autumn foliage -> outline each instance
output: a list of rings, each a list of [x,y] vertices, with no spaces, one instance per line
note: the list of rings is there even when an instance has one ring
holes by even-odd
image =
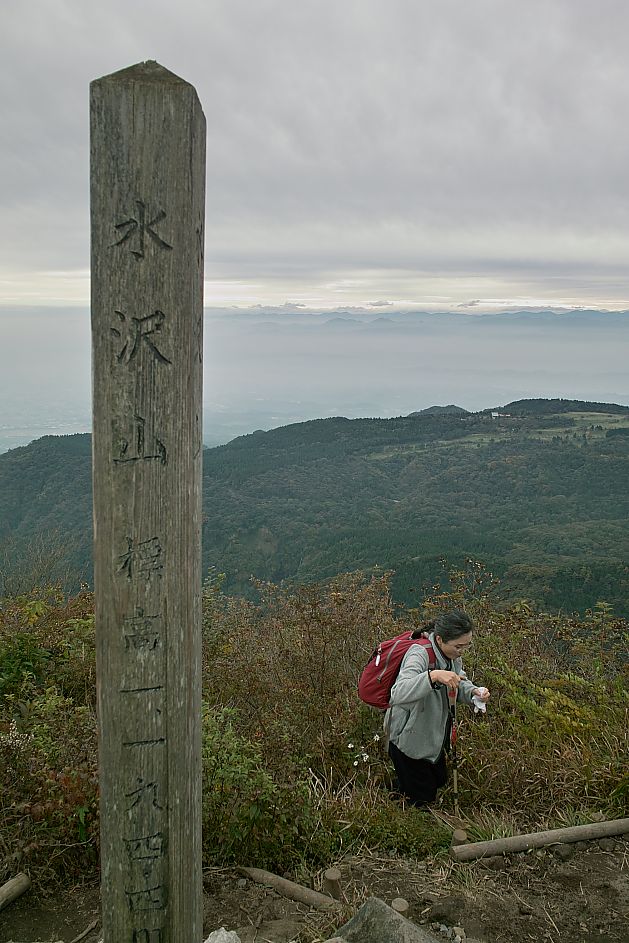
[[[452,606],[466,608],[477,624],[473,648],[466,659],[467,674],[493,691],[487,716],[460,709],[459,784],[461,812],[472,823],[507,820],[518,828],[543,827],[586,820],[596,811],[612,816],[627,815],[629,781],[627,625],[602,604],[583,618],[545,614],[526,602],[500,603],[499,588],[480,564],[470,562],[464,570],[449,573],[449,588],[428,593],[416,610],[397,610],[391,601],[388,573],[348,574],[321,585],[288,587],[259,582],[255,600],[224,595],[218,576],[207,580],[203,595],[203,822],[205,863],[251,863],[287,871],[305,863],[325,863],[361,846],[422,857],[447,846],[448,830],[435,825],[435,817],[392,802],[388,793],[390,770],[381,736],[381,716],[358,701],[356,677],[377,642]],[[44,884],[98,868],[98,785],[93,600],[87,591],[67,601],[56,589],[46,589],[0,602],[0,881],[26,869]],[[440,800],[443,813],[452,812],[452,796],[447,789]]]

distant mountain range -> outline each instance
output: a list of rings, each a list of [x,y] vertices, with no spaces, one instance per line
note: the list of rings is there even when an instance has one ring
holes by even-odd
[[[473,413],[456,406],[436,406],[396,419],[320,419],[257,432],[204,452],[203,487],[203,566],[225,572],[227,592],[251,593],[250,577],[303,582],[326,579],[339,572],[377,567],[394,570],[393,589],[397,601],[411,604],[419,599],[422,589],[444,579],[443,557],[452,565],[463,565],[467,558],[483,561],[500,578],[505,595],[531,599],[548,608],[581,611],[605,599],[620,614],[629,615],[629,406],[562,399],[524,400]],[[16,571],[33,569],[32,555],[47,556],[60,572],[68,566],[87,580],[91,579],[91,451],[89,434],[44,438],[0,456],[0,578],[16,581]]]

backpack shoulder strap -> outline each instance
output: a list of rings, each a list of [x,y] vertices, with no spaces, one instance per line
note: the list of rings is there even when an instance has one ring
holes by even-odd
[[[435,667],[436,663],[436,655],[434,649],[430,640],[427,636],[423,636],[417,640],[425,649],[428,657],[429,663],[429,670],[431,670]]]

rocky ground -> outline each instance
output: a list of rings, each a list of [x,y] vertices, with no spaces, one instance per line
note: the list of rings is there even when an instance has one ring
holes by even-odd
[[[490,859],[467,865],[449,863],[449,859],[420,862],[378,857],[349,857],[338,863],[349,917],[368,896],[376,896],[389,903],[400,896],[409,902],[408,918],[431,929],[438,937],[454,939],[453,927],[463,928],[466,935],[487,943],[561,943],[629,943],[629,842],[609,840],[581,845],[565,845],[506,858]],[[204,935],[222,926],[238,932],[242,943],[314,943],[333,935],[340,922],[279,896],[276,892],[228,870],[209,870],[204,873]],[[0,913],[0,943],[50,941],[96,943],[100,938],[98,887],[94,882],[67,890],[53,898],[38,898],[33,889]],[[311,885],[319,890],[321,875],[312,876]]]

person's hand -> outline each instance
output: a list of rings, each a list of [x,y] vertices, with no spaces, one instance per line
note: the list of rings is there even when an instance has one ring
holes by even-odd
[[[474,688],[472,692],[472,696],[478,697],[481,701],[485,703],[489,700],[490,696],[489,690],[485,687],[481,687],[479,688]]]
[[[438,669],[439,670],[433,670],[430,675],[434,683],[439,683],[445,686],[450,690],[457,691],[461,680],[461,678],[457,673],[450,671]]]

